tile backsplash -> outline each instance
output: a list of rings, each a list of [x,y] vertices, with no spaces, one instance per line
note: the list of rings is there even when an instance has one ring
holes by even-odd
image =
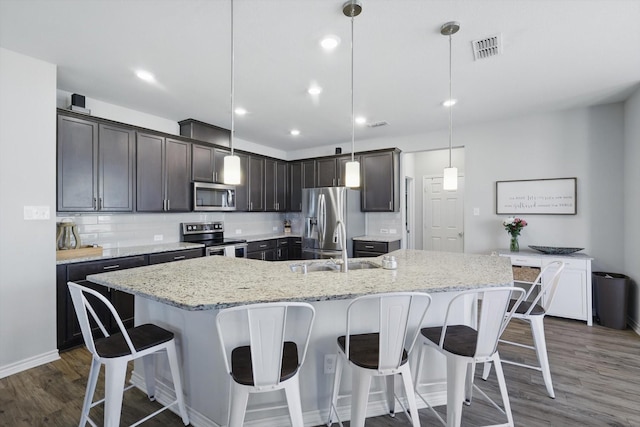
[[[128,247],[163,242],[170,243],[180,241],[180,224],[184,222],[209,221],[224,221],[226,237],[241,237],[283,232],[285,219],[290,219],[292,223],[292,231],[297,233],[302,222],[299,218],[299,214],[284,213],[246,212],[220,213],[222,212],[205,213],[187,212],[186,213],[130,214],[82,215],[63,215],[58,212],[57,222],[69,217],[77,225],[82,245],[96,244],[106,248]]]

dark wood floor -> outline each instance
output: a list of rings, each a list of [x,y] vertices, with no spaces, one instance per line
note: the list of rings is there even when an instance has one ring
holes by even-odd
[[[590,328],[581,322],[547,318],[545,322],[551,367],[557,399],[547,397],[540,373],[508,365],[504,366],[516,427],[623,426],[640,427],[640,337],[631,330],[622,331],[595,326]],[[0,380],[0,426],[24,427],[77,425],[89,367],[89,354],[84,348],[63,353],[60,360]],[[149,401],[143,393],[134,389],[125,395],[122,423],[128,425],[156,409],[159,404]],[[464,409],[462,426],[471,427],[504,420],[478,397],[471,406]],[[410,426],[404,414],[397,414],[395,418],[380,417],[367,419],[367,427]],[[174,413],[166,412],[146,422],[143,426],[182,426],[181,420]],[[531,340],[528,326],[513,321],[506,333],[506,339]],[[502,356],[533,362],[535,357],[524,350],[505,346],[500,348]],[[494,374],[485,383],[478,378],[476,382],[492,397],[499,396]],[[438,426],[437,419],[427,410],[420,410],[422,426]],[[101,420],[100,406],[91,411],[93,420]],[[103,394],[103,378],[99,380],[98,393]],[[439,411],[444,414],[445,408],[440,406]]]

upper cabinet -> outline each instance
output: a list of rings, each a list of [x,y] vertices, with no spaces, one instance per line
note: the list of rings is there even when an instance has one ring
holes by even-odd
[[[257,156],[249,156],[248,192],[248,197],[249,211],[265,211],[265,188],[264,184],[265,174],[265,158]]]
[[[131,129],[58,114],[57,187],[57,210],[63,212],[132,212],[134,207],[133,203],[135,143],[134,133]]]
[[[315,188],[315,162],[312,158],[311,160],[296,161],[289,164],[289,188],[287,192],[289,197],[288,204],[288,210],[294,212],[300,212],[302,204],[302,188]]]
[[[216,148],[209,146],[200,145],[196,144],[192,144],[192,180],[202,182],[224,183],[224,158],[231,153],[229,150]]]
[[[396,150],[367,153],[361,155],[361,210],[367,212],[398,212],[400,203],[399,190],[399,150]]]
[[[143,212],[184,211],[190,211],[190,191],[191,143],[169,138],[154,134],[137,132],[137,210]]]
[[[249,211],[249,156],[244,154],[239,153],[235,153],[240,159],[240,168],[241,172],[240,177],[240,184],[236,186],[236,211]]]
[[[345,166],[347,162],[351,161],[351,156],[350,155],[346,156],[316,159],[316,187],[326,187],[345,186]],[[355,160],[359,162],[359,156],[354,156]]]
[[[287,162],[270,159],[265,159],[265,177],[264,181],[265,187],[265,210],[278,212],[286,210],[287,190],[287,175],[288,169]]]

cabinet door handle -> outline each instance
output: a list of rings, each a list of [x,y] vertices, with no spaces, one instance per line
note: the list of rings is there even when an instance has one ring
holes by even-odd
[[[253,202],[250,202],[250,210],[253,210]]]
[[[368,249],[374,249],[374,246],[370,245],[365,245],[365,248]]]
[[[172,259],[177,260],[182,260],[186,258],[186,256],[176,256]]]
[[[214,181],[217,182],[218,180],[218,172],[216,172],[218,171],[214,172]]]
[[[103,206],[102,198],[98,198],[98,210],[100,210],[104,207]]]
[[[389,210],[392,210],[392,201],[389,201]]]
[[[105,266],[104,265],[103,270],[110,270],[115,269],[120,267],[117,263],[116,265]]]
[[[302,205],[303,204],[299,203],[299,208],[301,212],[301,207]]]
[[[265,260],[265,252],[262,252],[261,255],[261,260],[265,261],[263,260]]]
[[[340,178],[337,178],[337,186],[340,186]]]
[[[262,248],[266,248],[267,246],[267,244],[262,244],[258,247]]]
[[[170,209],[170,199],[167,199],[167,209],[165,210],[169,211]]]
[[[94,196],[92,204],[92,207],[95,211],[97,208],[97,200]]]
[[[281,253],[281,249],[278,249],[277,254],[277,255],[280,259],[281,255],[282,257]]]

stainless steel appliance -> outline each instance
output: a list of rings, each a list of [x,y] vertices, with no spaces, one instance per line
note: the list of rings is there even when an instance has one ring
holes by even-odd
[[[205,245],[205,256],[219,255],[224,256],[247,257],[247,245],[246,240],[240,239],[224,239],[224,226],[222,221],[216,222],[203,222],[181,223],[181,237],[183,242],[200,243]]]
[[[236,191],[235,186],[220,184],[197,182],[193,182],[193,211],[232,211],[236,209],[236,204],[235,195]]]
[[[353,257],[353,237],[365,235],[365,219],[364,214],[360,209],[360,191],[339,187],[324,187],[303,189],[302,200],[302,211],[304,218],[304,227],[302,239],[302,253],[304,259],[325,258],[333,258],[340,257],[343,249],[340,239],[339,223],[344,224],[346,231],[346,248],[349,257]]]

